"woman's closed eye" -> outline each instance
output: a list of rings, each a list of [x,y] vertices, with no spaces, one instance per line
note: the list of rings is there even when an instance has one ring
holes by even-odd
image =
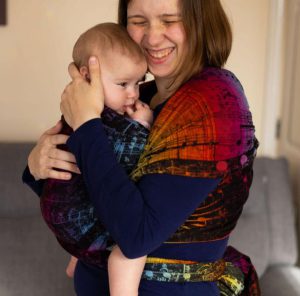
[[[128,20],[128,24],[139,26],[143,26],[147,24],[147,20],[145,18],[141,17],[129,17]]]
[[[182,21],[181,18],[177,18],[177,17],[175,18],[171,18],[163,19],[161,20],[163,24],[168,25],[170,25],[181,22]]]
[[[135,21],[131,22],[131,24],[139,26],[143,26],[147,24],[147,22],[145,21]]]

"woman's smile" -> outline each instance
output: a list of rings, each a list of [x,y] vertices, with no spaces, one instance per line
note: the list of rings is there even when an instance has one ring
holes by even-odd
[[[167,48],[159,50],[146,49],[146,57],[148,61],[148,63],[159,64],[164,63],[168,57],[172,54],[175,49],[174,47],[170,47],[168,48]]]

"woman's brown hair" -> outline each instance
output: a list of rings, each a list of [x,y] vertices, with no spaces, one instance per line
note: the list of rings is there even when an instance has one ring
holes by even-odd
[[[188,80],[194,75],[198,73],[206,66],[219,67],[223,67],[227,60],[231,50],[232,42],[232,33],[230,24],[221,4],[220,0],[178,0],[181,9],[182,21],[187,37],[187,49],[186,56],[178,67],[178,71],[176,71],[171,87],[176,89],[183,83]],[[125,27],[127,26],[127,7],[131,0],[119,0],[118,18],[118,22]]]

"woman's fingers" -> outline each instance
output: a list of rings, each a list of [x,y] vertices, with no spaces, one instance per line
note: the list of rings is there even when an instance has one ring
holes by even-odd
[[[68,172],[63,172],[52,169],[48,169],[46,172],[47,178],[63,180],[70,180],[72,176],[72,174]]]
[[[78,78],[83,79],[83,78],[80,73],[75,64],[74,63],[70,63],[68,67],[68,70],[69,74],[73,81],[74,80]]]
[[[67,180],[71,178],[71,172],[79,174],[80,173],[79,169],[76,164],[76,160],[73,154],[69,152],[58,149],[57,145],[65,144],[68,140],[69,136],[61,134],[57,134],[61,129],[61,122],[58,122],[55,126],[46,131],[40,138],[37,144],[30,153],[28,158],[28,162],[29,170],[36,180],[41,179],[51,178]],[[70,171],[66,172],[57,171],[57,169],[61,170]]]
[[[60,159],[60,160],[69,162],[76,163],[76,161],[75,157],[72,153],[62,150],[61,150],[57,148],[52,148],[49,153],[49,157],[53,159]]]
[[[71,162],[66,161],[57,159],[49,159],[49,163],[48,167],[62,170],[75,173],[80,174],[80,171],[76,164]]]
[[[69,136],[62,134],[57,134],[55,135],[49,136],[44,140],[49,142],[48,143],[52,146],[60,145],[62,144],[66,144],[67,140],[68,140]]]
[[[100,66],[98,58],[94,56],[93,56],[89,58],[89,67],[90,81],[91,85],[92,85],[98,88],[102,88],[101,79]]]
[[[62,123],[60,119],[55,125],[55,126],[52,127],[44,132],[44,135],[53,135],[57,134],[61,131],[62,127]]]

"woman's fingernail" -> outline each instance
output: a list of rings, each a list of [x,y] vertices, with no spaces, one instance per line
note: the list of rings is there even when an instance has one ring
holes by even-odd
[[[72,175],[68,173],[65,173],[63,176],[65,180],[68,180],[72,178]]]
[[[89,63],[92,64],[96,64],[96,57],[92,56],[91,58],[90,56]]]

